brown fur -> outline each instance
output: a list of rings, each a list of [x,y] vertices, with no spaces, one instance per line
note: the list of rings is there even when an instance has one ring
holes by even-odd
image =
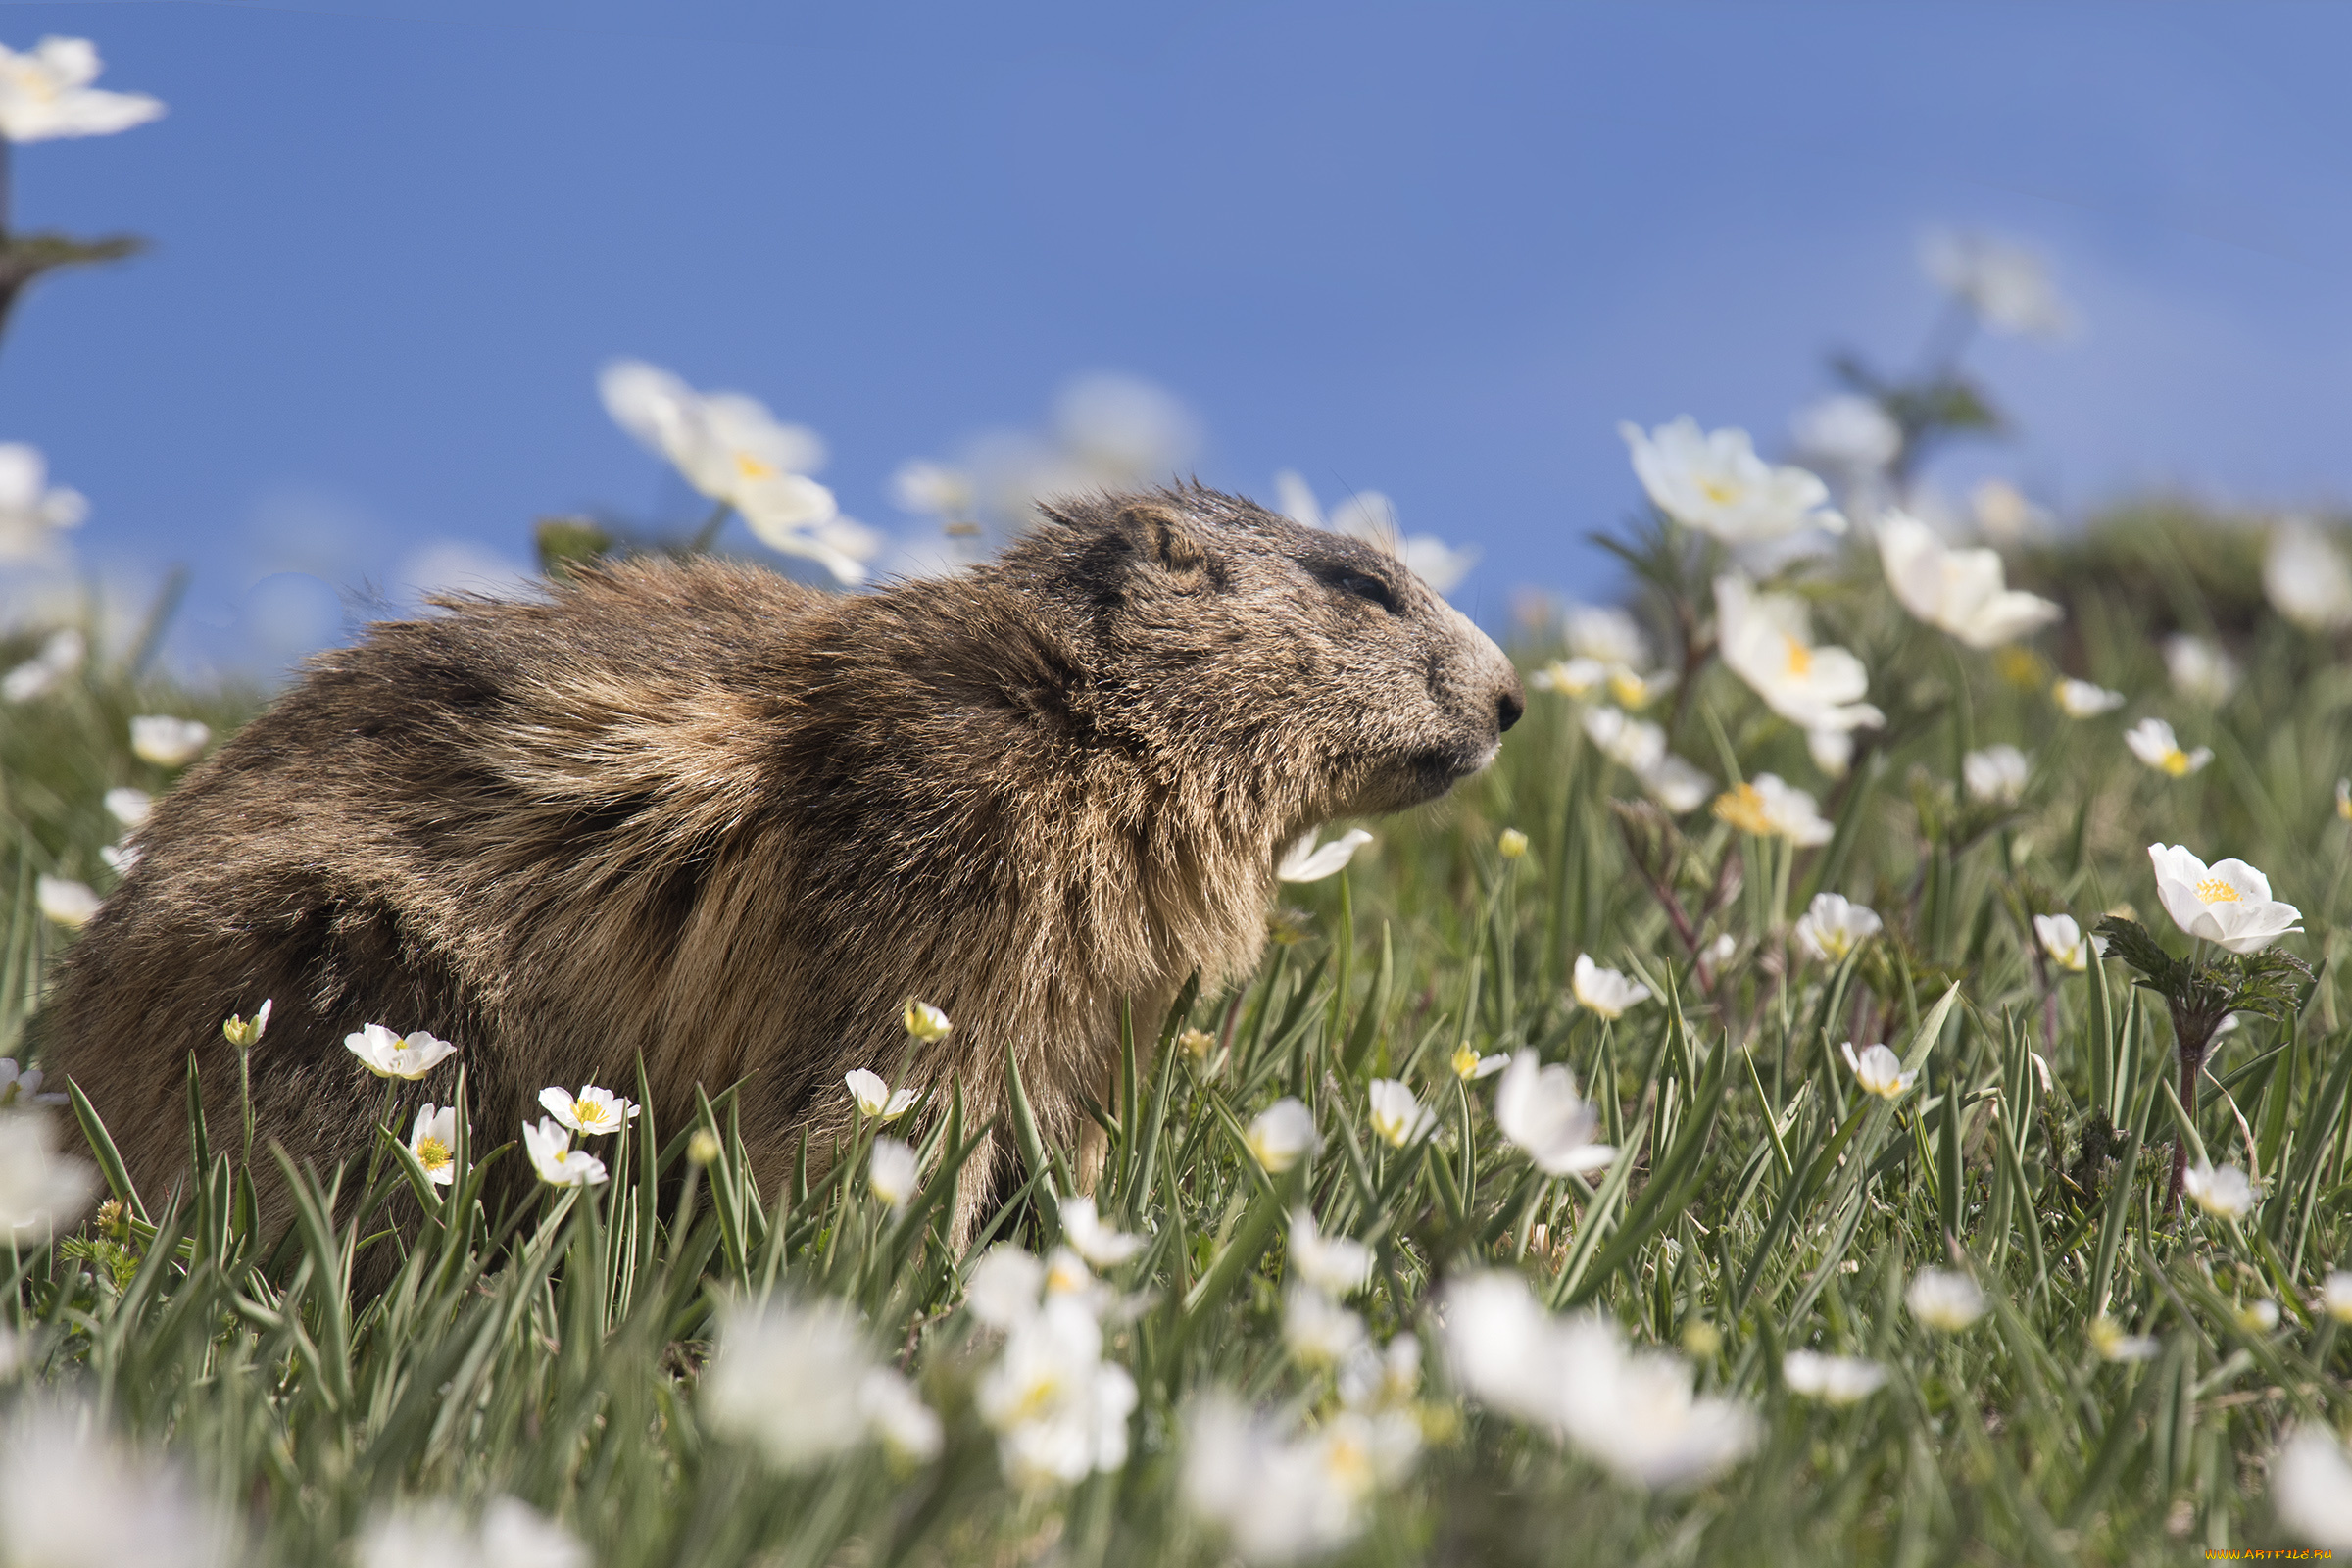
[[[341,1042],[366,1022],[430,1031],[459,1045],[480,1140],[512,1139],[545,1084],[633,1089],[640,1052],[664,1130],[690,1116],[694,1090],[741,1083],[742,1133],[771,1189],[805,1129],[819,1160],[850,1121],[844,1071],[898,1067],[907,997],[943,1006],[955,1032],[913,1057],[917,1087],[958,1081],[975,1119],[1000,1115],[1010,1046],[1049,1138],[1093,1132],[1083,1097],[1107,1100],[1122,998],[1154,1022],[1193,969],[1213,989],[1255,965],[1279,849],[1309,826],[1430,800],[1486,762],[1522,703],[1517,676],[1494,645],[1385,554],[1200,488],[1075,503],[991,566],[851,598],[814,594],[763,570],[710,561],[614,564],[536,601],[449,600],[445,616],[374,625],[365,643],[314,659],[303,678],[161,802],[137,841],[144,857],[61,963],[41,1030],[46,1062],[89,1093],[150,1197],[186,1169],[184,1061],[201,1058],[215,1132],[236,1123],[235,1072],[220,1020],[275,1000],[252,1071],[260,1132],[323,1169],[363,1152],[381,1090]],[[967,1168],[956,1214],[966,1236],[1011,1160],[1003,1135]],[[448,1099],[456,1062],[430,1073],[412,1099]]]

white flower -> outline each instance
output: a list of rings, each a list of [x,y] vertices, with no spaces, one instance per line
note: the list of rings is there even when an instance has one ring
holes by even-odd
[[[1420,1103],[1408,1086],[1398,1079],[1373,1079],[1369,1086],[1370,1120],[1375,1134],[1392,1147],[1401,1149],[1421,1138],[1435,1126],[1435,1112]]]
[[[2163,650],[2170,681],[2178,693],[2203,705],[2217,707],[2233,693],[2242,676],[2238,664],[2227,652],[2211,641],[2186,634],[2174,634],[2166,639]]]
[[[160,117],[166,107],[154,97],[96,89],[88,86],[104,69],[94,46],[88,39],[48,36],[29,51],[19,53],[0,45],[0,141],[27,143],[46,139],[113,134]]]
[[[552,1118],[542,1118],[537,1124],[523,1123],[522,1142],[532,1165],[543,1181],[556,1187],[583,1187],[603,1184],[609,1177],[604,1161],[569,1146],[570,1132]]]
[[[952,521],[969,516],[977,500],[975,483],[969,473],[925,460],[907,460],[893,472],[889,485],[891,497],[895,505],[907,512],[935,515]]]
[[[2336,1270],[2327,1275],[2322,1287],[2321,1305],[2328,1315],[2340,1323],[2352,1324],[2352,1271]]]
[[[2211,761],[2213,755],[2211,748],[2200,747],[2192,753],[2181,749],[2170,724],[2156,717],[2145,717],[2124,734],[2125,743],[2140,760],[2151,768],[2176,778],[2200,770]]]
[[[1636,471],[1652,503],[1680,523],[1735,544],[1778,539],[1810,527],[1842,532],[1845,519],[1829,506],[1828,488],[1819,477],[1801,468],[1767,465],[1755,454],[1748,432],[1734,427],[1703,433],[1693,418],[1686,416],[1646,433],[1630,421],[1620,423],[1619,432],[1628,443]]]
[[[1903,444],[1902,429],[1876,399],[1849,393],[1831,395],[1801,409],[1790,420],[1790,432],[1800,453],[1832,469],[1871,474],[1891,465],[1899,455]]]
[[[2151,1359],[2161,1351],[2161,1343],[2153,1337],[2130,1335],[2111,1319],[2102,1316],[2093,1320],[2085,1334],[2093,1352],[2108,1362],[2128,1362]]]
[[[1530,848],[1530,840],[1526,833],[1513,827],[1501,831],[1497,839],[1497,853],[1504,860],[1525,858]]]
[[[1394,503],[1380,491],[1357,491],[1333,509],[1328,518],[1309,485],[1296,470],[1284,469],[1274,476],[1279,510],[1294,520],[1311,528],[1328,528],[1362,540],[1395,557],[1441,596],[1455,587],[1480,559],[1476,547],[1454,549],[1432,535],[1404,535]]]
[[[222,1034],[227,1041],[242,1052],[259,1043],[266,1033],[273,1006],[273,999],[267,998],[250,1019],[235,1014],[222,1022]]]
[[[1382,1490],[1403,1482],[1421,1444],[1418,1426],[1407,1412],[1343,1410],[1303,1436],[1252,1415],[1222,1391],[1198,1400],[1185,1412],[1181,1495],[1191,1512],[1224,1532],[1242,1562],[1272,1568],[1330,1553],[1351,1543],[1368,1524],[1372,1505]]]
[[[414,1123],[408,1146],[418,1164],[434,1184],[447,1186],[454,1180],[455,1154],[458,1137],[455,1105],[436,1107],[429,1102],[420,1106]]]
[[[345,1037],[345,1045],[375,1076],[417,1080],[455,1053],[458,1048],[420,1029],[404,1037],[383,1026],[371,1023]]]
[[[1058,1296],[1009,1329],[1002,1355],[977,1384],[974,1402],[983,1420],[1000,1435],[1000,1456],[1008,1477],[1021,1487],[1034,1490],[1072,1484],[1094,1471],[1115,1471],[1125,1463],[1128,1450],[1128,1418],[1137,1403],[1137,1388],[1125,1368],[1101,1360],[1102,1331],[1094,1312],[1081,1300]]]
[[[1046,1281],[1046,1264],[1034,1254],[1007,1243],[992,1247],[973,1267],[965,1283],[965,1306],[983,1323],[998,1329],[1008,1329],[1037,1311]]]
[[[2257,1298],[2238,1307],[2234,1315],[2239,1326],[2251,1334],[2267,1334],[2276,1329],[2279,1321],[2279,1311],[2277,1303],[2266,1298]]]
[[[96,1189],[96,1170],[86,1161],[58,1152],[53,1147],[55,1130],[50,1116],[36,1111],[13,1109],[0,1113],[0,1239],[17,1244],[39,1243],[38,1233],[64,1228],[80,1217]]]
[[[143,852],[137,848],[122,844],[101,845],[99,852],[101,860],[119,877],[127,877],[142,858]]]
[[[2291,1433],[2272,1464],[2272,1491],[2279,1518],[2295,1535],[2314,1545],[2337,1551],[2352,1551],[2352,1462],[2340,1441],[2323,1426],[2306,1425]]]
[[[2091,956],[2104,956],[2105,943],[2103,938],[2084,936],[2076,920],[2070,915],[2035,915],[2033,922],[2037,938],[2048,956],[2063,968],[2075,972],[2085,972]]]
[[[2314,632],[2331,632],[2352,624],[2352,564],[2308,519],[2293,518],[2274,530],[2264,559],[2263,583],[2271,602],[2287,618]]]
[[[2030,250],[1981,234],[1935,231],[1924,236],[1920,253],[1923,269],[1934,282],[1966,303],[1988,328],[2004,333],[2042,337],[2062,336],[2072,328],[2071,313],[2057,293],[2041,259]]]
[[[1318,848],[1314,830],[1302,834],[1289,846],[1277,866],[1276,875],[1279,881],[1298,883],[1318,881],[1335,874],[1347,865],[1360,847],[1372,841],[1372,835],[1363,829],[1353,829]]]
[[[1963,779],[1969,797],[1987,804],[2014,805],[2021,800],[2031,772],[2031,763],[2023,752],[2014,746],[2001,744],[1969,753],[1963,758]]]
[[[1800,600],[1790,595],[1759,592],[1742,576],[1728,573],[1714,582],[1723,662],[1779,713],[1807,730],[1844,730],[1881,724],[1885,716],[1874,707],[1859,700],[1868,692],[1868,671],[1847,649],[1813,644],[1808,612]]]
[[[152,809],[153,798],[148,792],[132,788],[115,788],[107,791],[102,799],[105,808],[126,829],[136,829],[145,823]]]
[[[78,881],[39,874],[35,880],[36,905],[45,918],[71,929],[78,929],[96,915],[102,902],[93,889]]]
[[[1477,1081],[1501,1070],[1510,1060],[1506,1053],[1481,1056],[1475,1048],[1465,1042],[1455,1050],[1448,1063],[1457,1077],[1465,1081]]]
[[[1634,718],[1614,707],[1600,706],[1586,710],[1582,717],[1583,728],[1597,748],[1613,761],[1639,776],[1659,764],[1666,753],[1666,735],[1659,725]]]
[[[2352,776],[2338,779],[2335,792],[2335,806],[2338,816],[2347,820],[2352,820]]]
[[[1905,1301],[1913,1316],[1931,1328],[1953,1333],[1963,1331],[1983,1315],[1986,1305],[1983,1291],[1968,1274],[1928,1267],[1918,1270],[1905,1294]]]
[[[1580,954],[1572,971],[1572,990],[1576,1003],[1605,1019],[1614,1020],[1653,995],[1646,986],[1632,980],[1621,972],[1600,967],[1588,955]]]
[[[1608,667],[1597,661],[1582,657],[1554,662],[1536,670],[1528,678],[1528,685],[1535,690],[1554,692],[1572,698],[1580,698],[1600,687],[1607,679]]]
[[[1890,1101],[1899,1098],[1913,1086],[1918,1076],[1917,1070],[1903,1071],[1900,1059],[1892,1050],[1883,1044],[1870,1045],[1857,1054],[1852,1042],[1842,1043],[1841,1051],[1860,1087],[1866,1092]]]
[[[2053,699],[2064,713],[2071,718],[2083,719],[2105,713],[2123,706],[2127,700],[2124,694],[2100,687],[2094,683],[2072,678],[2060,678],[2052,689]]]
[[[2153,845],[2148,848],[2161,901],[2180,928],[2190,937],[2213,941],[2231,952],[2242,955],[2257,952],[2281,936],[2301,931],[2297,907],[2272,900],[2268,879],[2260,870],[2232,858],[2208,866],[2183,846]]]
[[[200,721],[168,715],[138,715],[130,719],[130,745],[134,755],[142,760],[163,767],[177,767],[193,760],[210,742],[212,733],[208,725]]]
[[[36,1104],[48,1105],[68,1103],[69,1096],[57,1093],[41,1094],[40,1087],[44,1080],[43,1071],[36,1067],[21,1069],[14,1058],[0,1057],[0,1111],[20,1109]]]
[[[1288,1171],[1318,1145],[1312,1112],[1297,1098],[1283,1097],[1251,1120],[1247,1129],[1246,1140],[1249,1151],[1266,1172],[1277,1175]]]
[[[1592,1142],[1599,1125],[1598,1107],[1579,1097],[1572,1071],[1564,1064],[1544,1065],[1534,1050],[1515,1053],[1497,1084],[1494,1107],[1495,1123],[1508,1141],[1529,1153],[1538,1167],[1551,1176],[1605,1168],[1616,1156],[1614,1148]]]
[[[876,1363],[863,1333],[847,1305],[832,1298],[802,1302],[779,1296],[755,1304],[731,1308],[722,1315],[716,1352],[698,1383],[696,1399],[712,1429],[756,1446],[776,1469],[792,1472],[814,1467],[856,1446],[867,1438],[873,1419],[865,1384]]]
[[[777,551],[815,560],[845,586],[864,582],[867,564],[886,541],[871,530],[839,515],[834,493],[807,476],[824,465],[823,442],[806,427],[778,422],[762,403],[740,393],[699,393],[673,374],[640,361],[617,361],[600,374],[600,391],[610,416],[647,447],[670,461],[689,483],[706,496],[733,507],[761,541]]]
[[[561,1123],[584,1136],[600,1136],[617,1132],[639,1115],[640,1106],[611,1091],[592,1085],[582,1087],[576,1097],[558,1087],[544,1088],[539,1097],[540,1104]]]
[[[1842,778],[1850,765],[1855,743],[1851,731],[1838,728],[1815,728],[1806,730],[1806,741],[1809,755],[1818,768],[1829,778]]]
[[[2011,642],[2062,617],[2058,604],[2029,593],[2006,589],[2002,558],[1992,549],[1950,550],[1926,523],[1901,512],[1890,512],[1878,523],[1878,538],[1885,574],[1897,599],[1917,618],[1945,631],[1972,648],[1984,649]]]
[[[84,634],[77,628],[66,627],[50,634],[32,659],[19,664],[0,677],[0,700],[13,704],[26,702],[49,692],[78,669],[86,656],[87,644]],[[0,559],[6,559],[4,514],[0,514]]]
[[[1059,1201],[1059,1215],[1065,1241],[1086,1262],[1098,1268],[1112,1268],[1130,1260],[1148,1246],[1147,1238],[1122,1232],[1099,1219],[1095,1199],[1082,1195],[1062,1198]]]
[[[1970,493],[1970,509],[1977,525],[1987,537],[2001,541],[2015,541],[2029,534],[2046,531],[2054,519],[2046,510],[2034,504],[2013,484],[2000,478],[1988,478],[1980,482]]]
[[[1834,826],[1817,812],[1813,795],[1787,785],[1778,775],[1766,773],[1732,787],[1714,801],[1713,813],[1741,831],[1758,836],[1785,836],[1799,847],[1827,843],[1834,835]]]
[[[1370,1247],[1348,1239],[1322,1236],[1311,1210],[1299,1205],[1292,1211],[1288,1247],[1289,1265],[1308,1285],[1339,1298],[1362,1288],[1368,1282],[1375,1257]]]
[[[1791,1392],[1835,1405],[1854,1404],[1881,1387],[1888,1375],[1886,1367],[1873,1360],[1797,1349],[1787,1352],[1783,1360],[1783,1377]]]
[[[1711,776],[1669,752],[1650,769],[1641,776],[1642,783],[1672,814],[1681,815],[1693,811],[1706,803],[1716,790]]]
[[[479,1563],[488,1568],[592,1568],[590,1553],[568,1530],[514,1497],[502,1496],[493,1499],[484,1510],[479,1529]],[[401,1568],[414,1568],[424,1559],[407,1558]]]
[[[1653,1490],[1698,1484],[1745,1456],[1760,1436],[1760,1424],[1751,1408],[1725,1398],[1694,1396],[1690,1368],[1678,1355],[1629,1351],[1613,1322],[1588,1315],[1549,1329],[1551,1377],[1557,1380],[1558,1425],[1583,1453],[1626,1483]]]
[[[0,1429],[0,1563],[42,1568],[222,1568],[232,1560],[233,1539],[224,1521],[202,1504],[174,1468],[111,1441],[94,1409],[43,1399],[23,1402]]]
[[[357,1548],[358,1568],[412,1568],[425,1563],[450,1568],[591,1568],[588,1552],[567,1531],[512,1497],[499,1497],[485,1510],[478,1528],[469,1528],[447,1503],[408,1507],[373,1518],[361,1536]]]
[[[1651,657],[1650,646],[1638,620],[1631,613],[1619,608],[1574,605],[1564,612],[1565,640],[1572,654],[1603,665],[1638,669],[1647,667]]]
[[[78,526],[86,517],[89,503],[79,492],[68,488],[48,486],[46,463],[38,449],[24,443],[0,443],[0,561],[39,559],[47,554],[57,532]],[[57,656],[60,661],[71,650],[76,666],[85,646],[61,648]]]
[[[903,1209],[916,1190],[919,1180],[919,1162],[916,1150],[900,1139],[884,1137],[875,1139],[868,1161],[868,1179],[873,1192],[894,1209]]]
[[[903,1023],[906,1032],[918,1043],[933,1043],[946,1037],[953,1027],[947,1014],[940,1008],[927,1003],[910,999],[905,1005]]]
[[[1293,1358],[1309,1367],[1336,1367],[1365,1342],[1363,1320],[1320,1290],[1304,1285],[1293,1285],[1285,1294],[1283,1336],[1285,1345]]]
[[[882,1121],[892,1120],[904,1114],[915,1104],[920,1095],[913,1089],[903,1089],[893,1093],[881,1077],[867,1069],[859,1068],[846,1073],[844,1081],[862,1115]]]
[[[1397,1335],[1382,1351],[1367,1344],[1351,1354],[1341,1368],[1336,1382],[1344,1404],[1351,1409],[1405,1408],[1411,1405],[1420,1392],[1421,1343],[1410,1333]]]
[[[2182,1192],[2207,1213],[2226,1219],[2240,1219],[2249,1212],[2255,1200],[2255,1190],[2245,1171],[2233,1165],[2215,1167],[2208,1161],[2182,1172]]]
[[[920,1397],[906,1378],[889,1367],[876,1367],[866,1373],[858,1385],[858,1404],[870,1432],[903,1466],[920,1465],[936,1458],[943,1446],[944,1431],[940,1418]]]
[[[1813,959],[1835,963],[1841,960],[1862,943],[1883,930],[1883,920],[1872,910],[1832,892],[1817,894],[1805,913],[1794,923],[1793,934],[1802,950]]]

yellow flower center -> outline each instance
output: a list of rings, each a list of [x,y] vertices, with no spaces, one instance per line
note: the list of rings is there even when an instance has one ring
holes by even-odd
[[[1475,1074],[1480,1058],[1476,1050],[1466,1043],[1456,1049],[1450,1058],[1450,1067],[1461,1079],[1470,1079]]]
[[[739,451],[731,454],[740,477],[747,480],[762,480],[775,477],[778,470],[748,454]]]
[[[1697,488],[1710,501],[1719,505],[1729,504],[1739,499],[1741,492],[1738,482],[1721,479],[1702,479]]]
[[[1802,678],[1808,675],[1814,660],[1813,650],[1793,637],[1784,636],[1786,671],[1792,678]]]
[[[1742,782],[1726,791],[1713,802],[1713,814],[1742,831],[1759,836],[1770,836],[1774,831],[1761,793],[1753,784]]]
[[[2158,764],[2162,771],[2173,777],[2183,777],[2189,770],[2189,756],[2183,751],[2177,747],[2165,755]]]
[[[2195,884],[2195,892],[2203,904],[2243,902],[2243,894],[2233,885],[2221,877],[2209,877]]]
[[[454,1151],[438,1137],[427,1135],[417,1141],[413,1152],[419,1165],[429,1174],[449,1167],[454,1162]]]
[[[1630,670],[1618,670],[1608,676],[1608,686],[1611,693],[1622,706],[1630,710],[1640,710],[1648,702],[1648,691],[1645,679]]]
[[[575,1101],[573,1106],[574,1115],[584,1133],[611,1131],[616,1120],[608,1107],[591,1102]]]

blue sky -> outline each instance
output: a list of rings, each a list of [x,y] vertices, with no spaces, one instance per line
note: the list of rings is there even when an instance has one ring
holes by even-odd
[[[600,409],[595,370],[624,353],[755,396],[824,434],[844,508],[889,529],[919,527],[886,499],[891,470],[994,427],[1035,426],[1072,375],[1114,370],[1165,386],[1199,415],[1201,478],[1263,496],[1290,466],[1326,496],[1381,489],[1412,529],[1481,546],[1485,560],[1454,598],[1494,626],[1517,585],[1600,598],[1613,579],[1583,534],[1614,524],[1638,500],[1616,420],[1742,423],[1772,450],[1840,345],[1893,365],[1914,353],[1937,307],[1914,256],[1927,227],[1984,228],[2042,250],[2084,325],[2070,342],[1984,341],[1971,361],[2019,423],[2017,439],[1951,454],[1948,481],[2000,472],[2064,513],[2153,486],[2280,505],[2325,504],[2352,489],[2352,274],[2345,12],[2326,6],[1200,4],[1173,7],[328,2],[309,5],[0,4],[0,41],[22,48],[49,31],[94,37],[111,86],[165,98],[169,118],[122,135],[16,150],[17,225],[149,235],[149,257],[38,287],[0,345],[0,439],[32,440],[93,504],[79,559],[129,581],[185,561],[197,576],[177,649],[186,667],[272,661],[336,630],[336,593],[367,584],[396,596],[401,563],[445,540],[522,561],[533,516],[585,507],[683,524],[700,510]]]

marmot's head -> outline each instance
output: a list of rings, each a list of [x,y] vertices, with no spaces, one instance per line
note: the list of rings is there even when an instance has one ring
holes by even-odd
[[[1337,816],[1391,811],[1436,798],[1491,760],[1525,706],[1521,679],[1496,645],[1391,555],[1348,536],[1303,526],[1234,496],[1192,487],[1054,504],[1050,524],[1008,552],[1001,567],[1006,579],[1060,604],[1083,629],[1097,724],[1134,738],[1203,780],[1251,790],[1290,832]]]

